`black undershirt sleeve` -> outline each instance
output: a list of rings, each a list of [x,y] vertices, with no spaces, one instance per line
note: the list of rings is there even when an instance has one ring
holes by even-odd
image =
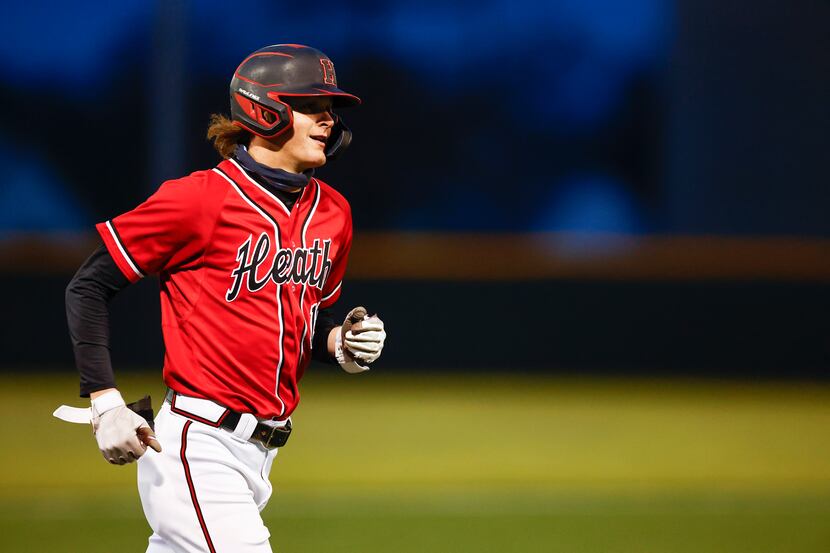
[[[65,296],[67,320],[77,368],[80,374],[80,397],[88,397],[90,393],[115,386],[115,379],[110,357],[109,340],[109,317],[108,304],[115,295],[130,284],[129,280],[121,273],[107,249],[101,244],[81,266],[67,287]]]
[[[323,363],[337,364],[336,359],[328,351],[328,337],[332,329],[339,325],[335,320],[331,308],[328,308],[319,310],[315,327],[315,331],[312,343],[312,358]]]

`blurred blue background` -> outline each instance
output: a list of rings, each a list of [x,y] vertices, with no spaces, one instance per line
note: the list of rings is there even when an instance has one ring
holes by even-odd
[[[317,2],[304,4],[257,1],[146,2],[129,0],[112,4],[85,1],[20,3],[8,6],[0,28],[5,39],[0,47],[0,98],[7,109],[0,125],[0,228],[3,232],[85,230],[99,220],[127,209],[165,179],[213,165],[218,160],[203,137],[209,113],[228,111],[227,83],[237,63],[250,51],[274,42],[308,42],[334,58],[342,86],[364,98],[364,105],[343,114],[357,136],[347,159],[318,171],[349,196],[362,229],[541,231],[573,230],[639,233],[830,234],[827,156],[830,84],[826,2],[799,2],[783,10],[777,2],[756,2],[749,11],[711,0],[603,0],[454,2]]]

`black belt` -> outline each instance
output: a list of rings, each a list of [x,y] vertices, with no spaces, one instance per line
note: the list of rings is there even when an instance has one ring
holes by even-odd
[[[253,432],[248,441],[256,442],[261,444],[268,449],[274,449],[285,445],[292,430],[291,421],[287,420],[284,427],[280,427],[272,426],[258,420]],[[226,412],[219,418],[218,422],[214,422],[204,419],[186,411],[176,408],[175,403],[175,396],[181,395],[169,389],[164,400],[171,404],[171,410],[176,413],[200,422],[216,427],[220,427],[231,432],[235,431],[243,414],[226,408]]]

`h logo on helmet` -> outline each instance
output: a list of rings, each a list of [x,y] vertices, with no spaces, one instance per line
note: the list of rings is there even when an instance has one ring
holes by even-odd
[[[330,59],[326,58],[321,58],[320,61],[323,69],[324,83],[333,86],[337,86],[335,72],[333,63]]]

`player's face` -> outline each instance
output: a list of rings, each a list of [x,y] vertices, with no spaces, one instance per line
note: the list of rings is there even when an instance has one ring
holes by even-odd
[[[334,123],[332,111],[332,99],[323,97],[292,97],[284,100],[293,109],[293,130],[281,149],[285,156],[294,163],[298,171],[302,171],[324,165],[326,161],[325,150],[327,141],[330,136]]]

